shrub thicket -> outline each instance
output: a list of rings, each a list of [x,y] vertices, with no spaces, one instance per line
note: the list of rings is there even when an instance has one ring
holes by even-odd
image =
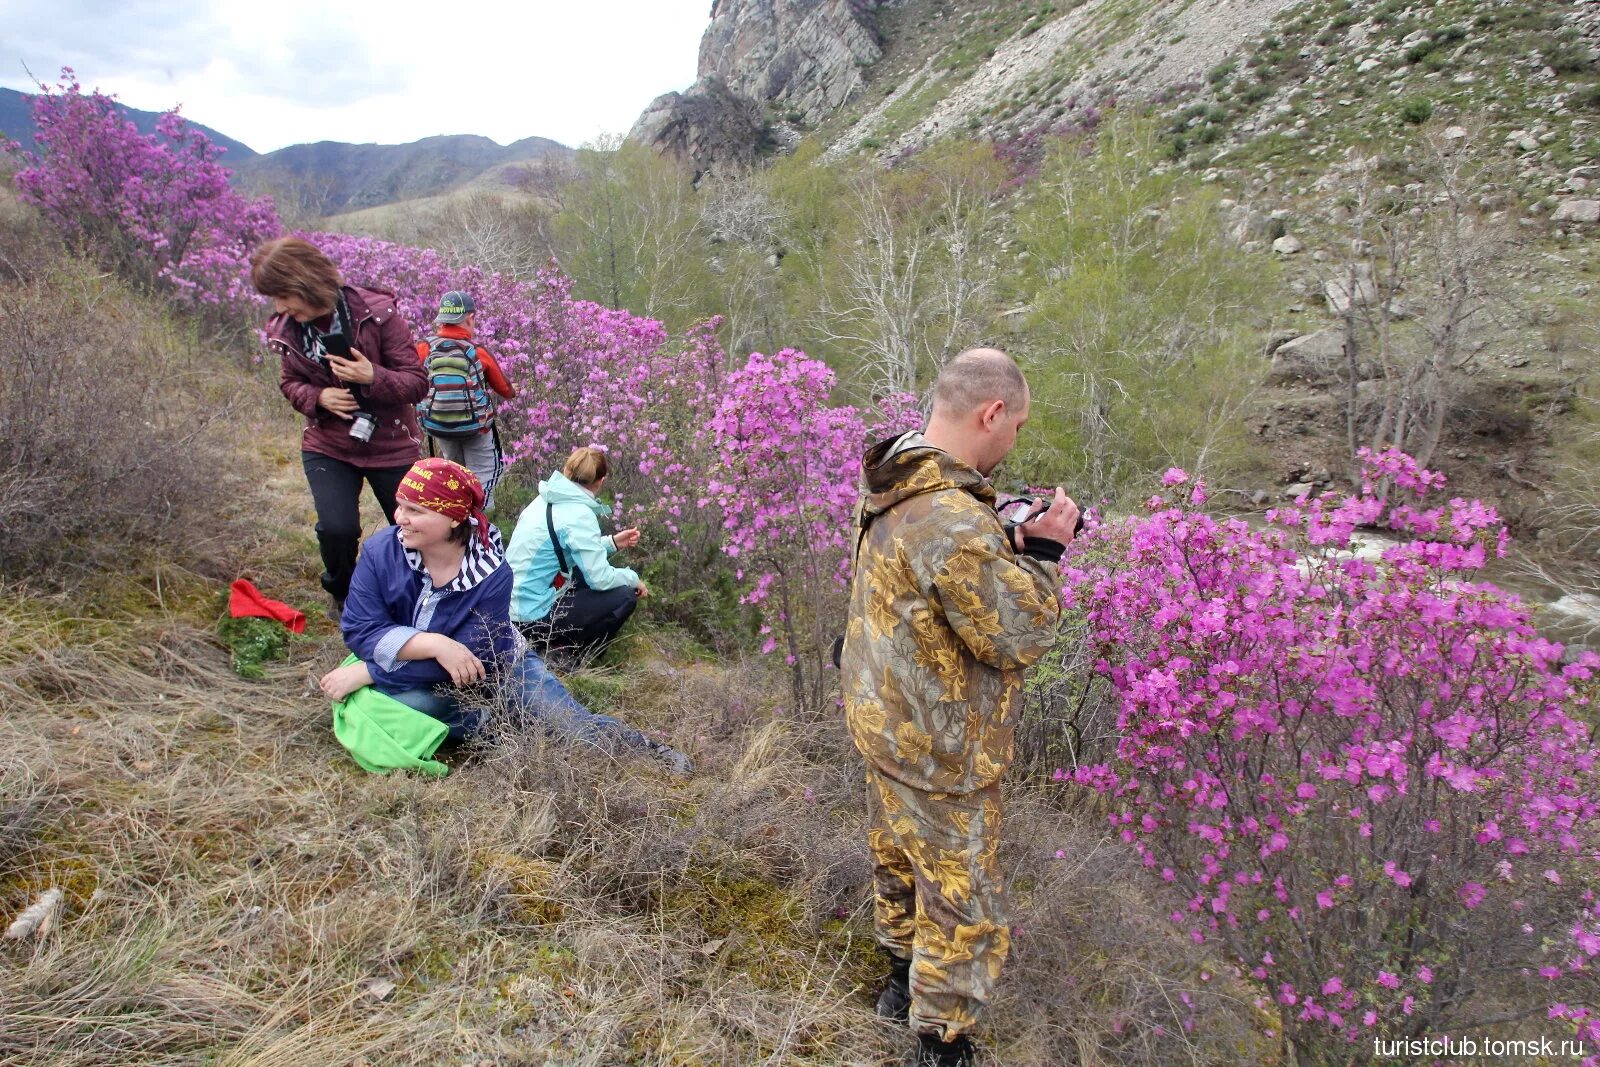
[[[24,277],[0,278],[0,481],[7,489],[0,497],[0,575],[19,576],[47,572],[63,564],[84,565],[137,555],[150,547],[205,537],[230,502],[232,456],[225,443],[234,400],[207,367],[216,355],[201,350],[182,327],[114,280],[69,257],[39,263],[39,236],[7,227],[0,235],[0,263],[28,262]]]

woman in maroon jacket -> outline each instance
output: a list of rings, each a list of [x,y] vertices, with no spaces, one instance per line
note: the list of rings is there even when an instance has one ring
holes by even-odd
[[[308,421],[302,437],[302,461],[317,513],[316,528],[324,570],[321,583],[333,598],[335,615],[342,612],[361,541],[359,502],[363,480],[370,486],[388,521],[394,523],[395,496],[401,477],[420,456],[421,434],[413,406],[428,393],[428,377],[417,361],[412,334],[398,314],[392,291],[344,285],[334,264],[314,246],[299,238],[281,238],[262,245],[251,257],[251,279],[257,292],[272,299],[275,313],[266,325],[267,345],[281,360],[281,392]]]

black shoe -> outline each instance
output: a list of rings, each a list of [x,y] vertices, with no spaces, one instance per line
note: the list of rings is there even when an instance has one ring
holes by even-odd
[[[911,961],[889,953],[890,968],[876,1002],[876,1012],[879,1017],[902,1023],[907,1022],[912,998],[909,983]]]
[[[976,1050],[965,1035],[959,1035],[952,1041],[946,1042],[933,1035],[919,1034],[919,1047],[911,1063],[913,1067],[976,1067],[977,1059]]]
[[[336,626],[340,625],[345,604],[345,597],[330,595],[331,603],[327,613],[330,619]]]

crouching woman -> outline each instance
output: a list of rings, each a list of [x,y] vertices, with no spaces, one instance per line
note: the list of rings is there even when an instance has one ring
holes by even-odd
[[[395,525],[381,529],[367,540],[358,559],[342,619],[343,637],[358,661],[336,668],[321,678],[321,689],[334,702],[367,685],[446,724],[451,739],[467,738],[487,726],[488,710],[465,697],[463,690],[486,683],[515,723],[538,723],[566,737],[620,752],[633,751],[660,759],[681,775],[692,772],[686,756],[613,718],[588,711],[547,669],[538,655],[524,648],[509,617],[512,580],[499,533],[483,515],[484,492],[477,478],[464,467],[443,459],[424,459],[410,467],[396,493]]]

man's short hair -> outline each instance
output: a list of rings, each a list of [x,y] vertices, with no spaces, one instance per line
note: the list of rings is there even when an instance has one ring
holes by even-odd
[[[965,351],[953,358],[942,370],[934,386],[933,405],[955,414],[966,414],[997,400],[1004,401],[1008,409],[1015,411],[1022,407],[1028,392],[1026,381],[1014,360],[1000,349],[978,348]]]

